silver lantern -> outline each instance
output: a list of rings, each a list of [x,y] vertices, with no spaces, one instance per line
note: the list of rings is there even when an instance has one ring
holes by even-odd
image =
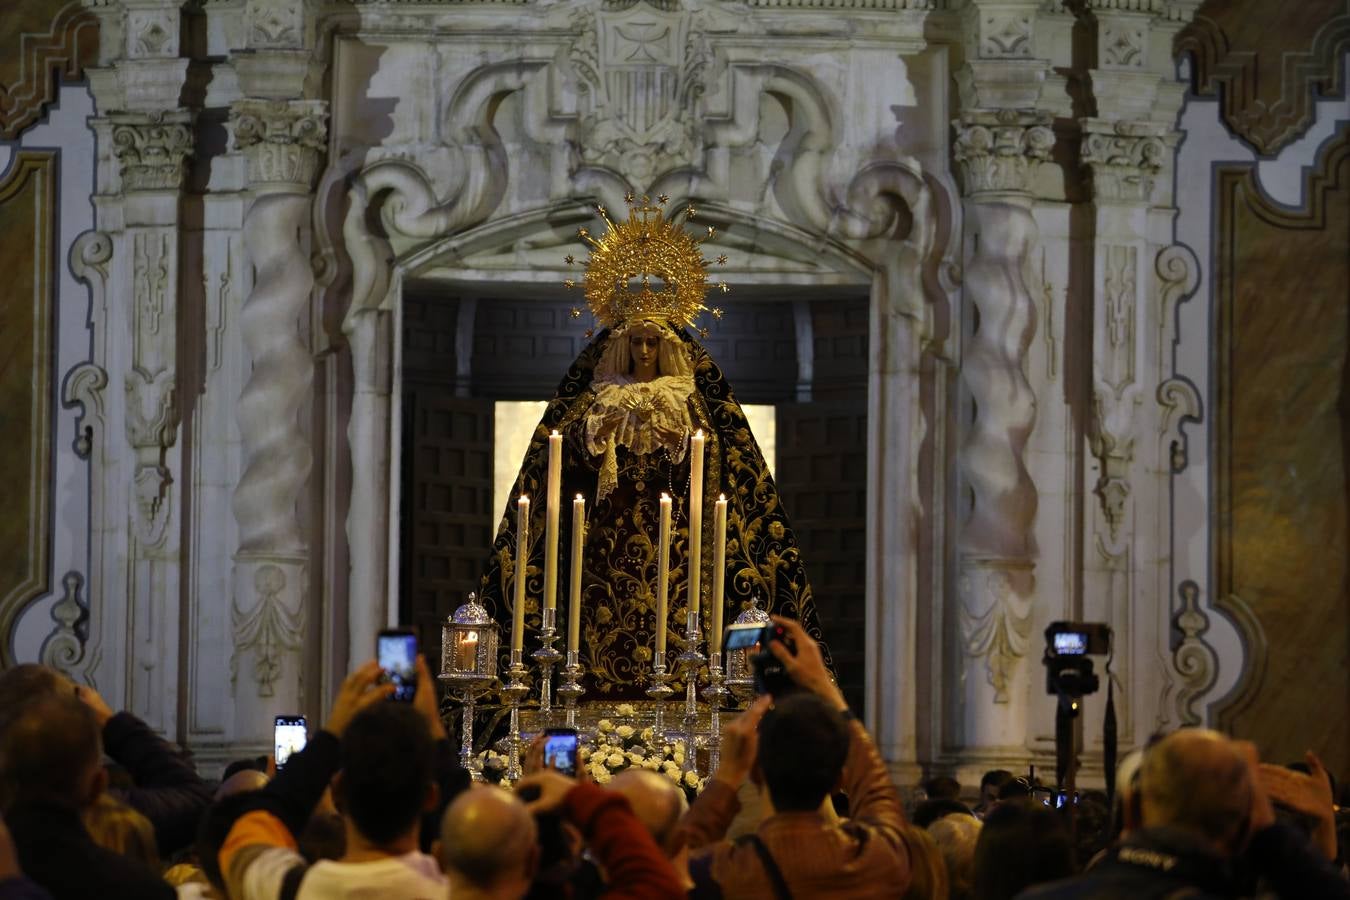
[[[460,764],[477,779],[481,779],[481,767],[473,756],[473,723],[475,700],[496,680],[499,627],[484,607],[477,602],[476,594],[471,593],[466,603],[457,609],[442,626],[442,650],[440,680],[446,683],[449,691],[457,696],[462,706]]]

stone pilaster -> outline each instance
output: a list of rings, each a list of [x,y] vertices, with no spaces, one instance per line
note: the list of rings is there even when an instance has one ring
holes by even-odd
[[[78,266],[95,293],[93,356],[89,363],[85,406],[99,408],[109,436],[91,462],[91,487],[99,520],[91,527],[90,655],[99,659],[92,678],[114,705],[130,709],[161,730],[176,733],[178,710],[178,639],[182,553],[180,537],[184,471],[182,460],[180,334],[183,199],[187,161],[193,152],[193,111],[180,106],[188,63],[180,54],[182,0],[109,0],[89,5],[101,22],[100,65],[89,72],[98,114],[91,122],[98,139],[96,230],[81,240]],[[120,434],[125,443],[114,445],[111,435]]]
[[[1198,399],[1182,385],[1169,385],[1176,304],[1195,287],[1190,255],[1173,246],[1172,172],[1179,136],[1175,124],[1183,96],[1171,60],[1172,38],[1194,12],[1194,3],[1125,4],[1108,0],[1092,0],[1079,12],[1084,31],[1094,37],[1096,67],[1088,72],[1095,116],[1079,118],[1081,170],[1091,198],[1091,364],[1083,482],[1092,499],[1083,515],[1082,618],[1109,623],[1120,638],[1137,646],[1166,647],[1174,628],[1187,636],[1186,660],[1180,673],[1167,675],[1161,696],[1140,688],[1159,679],[1152,661],[1118,651],[1114,668],[1131,701],[1121,709],[1120,740],[1137,742],[1145,731],[1176,721],[1159,702],[1171,692],[1188,688],[1203,647],[1193,614],[1183,623],[1170,620],[1174,603],[1185,615],[1182,593],[1169,584],[1170,535],[1168,486],[1172,465],[1167,439],[1179,409],[1198,411]],[[1087,707],[1089,716],[1099,713],[1099,699]]]

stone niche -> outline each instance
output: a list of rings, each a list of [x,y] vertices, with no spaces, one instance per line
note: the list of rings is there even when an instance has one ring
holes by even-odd
[[[570,275],[564,257],[586,258],[576,230],[601,227],[594,204],[623,215],[626,195],[669,198],[669,209],[696,206],[695,224],[714,229],[707,255],[728,257],[719,272],[734,288],[792,288],[796,297],[844,288],[871,296],[868,359],[868,713],[890,758],[913,760],[917,686],[894,676],[894,656],[914,653],[913,615],[888,615],[886,609],[915,610],[926,595],[916,514],[942,479],[918,487],[916,471],[944,471],[943,442],[924,438],[947,429],[952,310],[944,272],[959,224],[949,163],[948,59],[924,39],[927,11],[896,10],[844,17],[807,8],[746,8],[711,2],[615,2],[609,0],[506,8],[359,6],[360,24],[335,36],[331,64],[330,158],[317,190],[318,251],[331,265],[322,298],[327,321],[342,323],[334,342],[350,354],[353,377],[350,426],[332,439],[348,441],[352,475],[350,513],[328,531],[346,535],[352,575],[325,600],[345,607],[351,655],[362,654],[388,615],[398,556],[398,516],[388,514],[398,483],[398,319],[404,282],[458,289],[559,284]]]

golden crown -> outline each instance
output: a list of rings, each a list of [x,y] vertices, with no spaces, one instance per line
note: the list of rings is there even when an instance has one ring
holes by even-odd
[[[681,210],[667,219],[662,212],[670,197],[660,194],[655,205],[644,195],[639,203],[631,193],[624,198],[630,209],[626,220],[616,224],[603,206],[596,206],[609,231],[597,240],[584,226],[577,235],[592,248],[581,284],[574,279],[565,280],[566,288],[582,287],[594,318],[605,329],[636,320],[656,320],[677,327],[692,327],[700,314],[708,309],[703,302],[709,286],[728,292],[726,282],[708,282],[708,267],[713,263],[702,255],[701,245],[716,234],[714,226],[707,226],[704,234],[696,237],[683,227],[697,215],[693,205],[684,207],[682,221],[675,221]],[[564,259],[569,266],[577,263],[571,254]],[[721,319],[721,309],[712,309],[713,318]],[[724,265],[728,258],[722,254],[715,261]],[[572,317],[580,317],[580,308],[573,308]],[[706,339],[708,330],[700,327],[699,332]]]

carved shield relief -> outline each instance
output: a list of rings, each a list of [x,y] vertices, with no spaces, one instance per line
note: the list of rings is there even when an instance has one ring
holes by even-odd
[[[620,12],[600,8],[579,13],[574,21],[579,31],[568,58],[585,97],[589,97],[576,140],[583,164],[608,167],[637,182],[646,182],[676,166],[691,164],[697,144],[697,101],[702,88],[700,76],[708,54],[696,17],[670,3],[670,9],[659,9],[641,2]]]

